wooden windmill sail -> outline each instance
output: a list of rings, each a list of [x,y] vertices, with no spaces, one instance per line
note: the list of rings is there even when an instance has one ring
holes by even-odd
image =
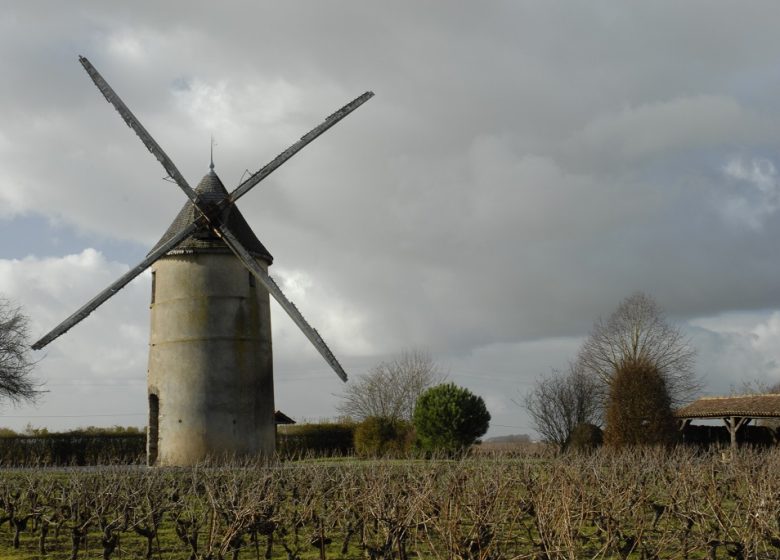
[[[346,373],[317,331],[313,329],[266,271],[273,260],[235,205],[236,201],[304,147],[373,96],[369,91],[345,105],[229,193],[212,168],[194,190],[163,150],[85,56],[78,58],[97,87],[190,199],[146,258],[31,346],[39,350],[69,330],[150,266],[153,270],[152,313],[149,372],[149,462],[163,464],[189,464],[215,453],[267,453],[273,451],[273,386],[271,374],[270,316],[267,295],[273,296],[342,380],[347,381]]]

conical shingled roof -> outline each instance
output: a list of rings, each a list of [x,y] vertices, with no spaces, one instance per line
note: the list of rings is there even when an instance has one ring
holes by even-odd
[[[259,240],[240,212],[234,205],[230,210],[226,225],[241,243],[253,256],[261,258],[271,264],[273,260],[272,256]],[[225,252],[232,253],[223,241],[206,229],[195,233],[186,238],[166,255],[174,255],[192,253]],[[205,203],[217,203],[229,195],[217,174],[212,170],[205,176],[194,190]],[[184,229],[201,214],[189,200],[181,210],[160,240],[155,245],[150,253],[154,251],[166,241]]]

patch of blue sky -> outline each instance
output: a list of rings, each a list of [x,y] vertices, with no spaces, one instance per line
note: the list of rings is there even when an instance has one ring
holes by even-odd
[[[79,253],[88,248],[92,248],[104,254],[109,260],[123,263],[132,264],[142,259],[149,249],[138,243],[81,231],[74,227],[63,223],[55,223],[40,215],[29,214],[22,216],[0,219],[0,259],[22,259],[31,255],[39,258],[56,257]]]

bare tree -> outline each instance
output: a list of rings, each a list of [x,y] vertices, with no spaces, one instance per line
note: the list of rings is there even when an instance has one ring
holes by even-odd
[[[604,400],[617,371],[630,363],[651,363],[663,378],[674,406],[679,406],[691,398],[701,386],[693,370],[695,351],[681,330],[667,321],[661,308],[652,297],[640,291],[623,300],[606,321],[599,319],[594,325],[579,353],[578,360],[586,371],[599,380]]]
[[[24,315],[19,307],[15,306],[8,300],[0,297],[0,398],[4,398],[14,403],[25,401],[34,401],[39,394],[38,383],[32,379],[31,374],[36,362],[30,358],[28,335],[28,318]]]
[[[780,382],[771,383],[758,379],[745,381],[738,387],[733,384],[731,386],[730,395],[733,396],[757,394],[780,394]]]
[[[404,352],[398,359],[382,362],[368,372],[346,386],[343,396],[343,401],[337,408],[342,415],[358,420],[373,416],[401,420],[411,421],[416,401],[420,394],[426,389],[443,381],[445,377],[427,352],[416,350]]]
[[[525,395],[523,404],[531,416],[537,431],[547,441],[555,444],[562,450],[566,447],[576,426],[582,423],[597,423],[601,404],[597,387],[592,378],[584,373],[579,363],[573,362],[566,373],[554,371],[549,376],[540,378],[532,390]]]

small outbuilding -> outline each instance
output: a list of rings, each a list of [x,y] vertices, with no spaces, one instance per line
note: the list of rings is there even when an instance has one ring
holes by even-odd
[[[284,425],[292,425],[297,423],[288,416],[282,412],[277,409],[274,414],[275,426]]]
[[[722,419],[730,436],[731,448],[737,448],[737,432],[752,421],[763,419],[780,419],[780,394],[759,394],[722,397],[703,397],[677,410],[674,416],[679,420],[681,432],[695,419],[710,419],[717,418]]]
[[[275,435],[277,442],[279,437],[279,432],[278,427],[281,425],[293,425],[297,423],[294,420],[279,410],[276,410],[274,414],[275,431]]]

